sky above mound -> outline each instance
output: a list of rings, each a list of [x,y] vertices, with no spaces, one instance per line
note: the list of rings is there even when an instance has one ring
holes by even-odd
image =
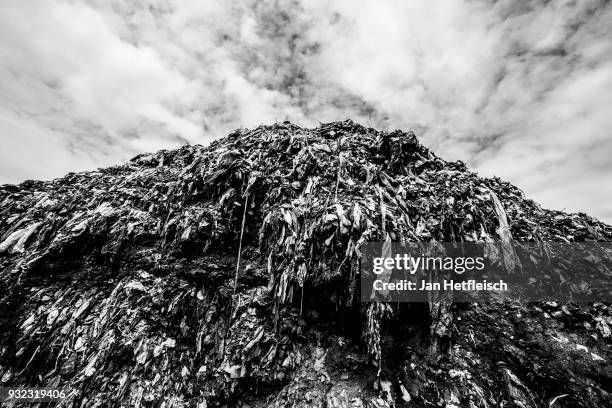
[[[612,3],[603,1],[515,1],[511,0],[385,1],[324,0],[223,2],[198,0],[133,2],[101,0],[79,1],[33,1],[5,0],[0,15],[0,183],[57,177],[69,172],[116,164],[142,152],[194,143],[205,144],[238,128],[289,120],[304,127],[347,118],[382,130],[413,129],[424,144],[446,159],[462,159],[483,176],[498,176],[514,183],[546,207],[586,212],[612,223],[612,159]]]

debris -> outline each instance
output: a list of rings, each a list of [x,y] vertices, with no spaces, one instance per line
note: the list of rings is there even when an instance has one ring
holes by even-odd
[[[0,243],[0,253],[7,252],[13,254],[19,253],[23,253],[25,249],[25,245],[28,240],[36,231],[41,224],[41,222],[35,222],[29,226],[19,230],[15,231],[8,235],[4,241]]]
[[[562,394],[555,397],[551,400],[549,404],[549,408],[553,408],[555,406],[556,402],[563,398],[568,396],[570,394]]]
[[[371,241],[402,242],[441,241],[507,243],[514,239],[542,243],[542,253],[547,254],[546,242],[612,241],[612,228],[588,216],[542,209],[514,186],[495,178],[481,178],[460,162],[444,161],[420,143],[412,132],[380,132],[347,120],[304,129],[287,122],[236,131],[208,146],[189,146],[138,156],[123,165],[82,173],[72,173],[58,179],[0,186],[0,386],[63,386],[77,391],[64,406],[236,406],[298,406],[387,407],[411,404],[418,406],[541,406],[553,395],[564,393],[549,404],[598,407],[611,405],[602,383],[609,376],[611,311],[609,305],[537,304],[454,304],[451,299],[433,299],[422,309],[413,305],[359,302],[359,257],[364,244]],[[512,246],[502,246],[499,256],[509,270],[521,270]],[[575,344],[586,344],[596,353],[576,353]],[[501,359],[511,362],[494,370],[489,362]]]

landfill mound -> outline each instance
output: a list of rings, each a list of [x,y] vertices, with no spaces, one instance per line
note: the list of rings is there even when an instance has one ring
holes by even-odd
[[[514,186],[498,179],[480,178],[462,163],[445,161],[419,143],[413,132],[381,132],[346,120],[307,130],[287,122],[250,130],[240,129],[206,147],[190,146],[137,156],[126,164],[92,172],[72,173],[59,179],[0,186],[0,386],[63,387],[75,392],[56,406],[93,407],[266,407],[612,407],[611,335],[612,315],[610,304],[534,303],[360,303],[357,261],[360,246],[367,241],[475,241],[508,239],[569,242],[612,241],[612,228],[584,214],[571,214],[543,209]]]

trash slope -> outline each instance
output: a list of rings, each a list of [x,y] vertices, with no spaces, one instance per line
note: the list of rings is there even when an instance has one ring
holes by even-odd
[[[412,132],[379,132],[347,120],[305,130],[288,122],[235,132],[207,147],[195,146],[137,156],[125,165],[71,175],[48,182],[29,181],[0,187],[0,385],[63,386],[78,392],[62,406],[212,407],[216,406],[441,407],[599,407],[611,404],[610,350],[612,314],[608,304],[371,304],[359,303],[357,257],[361,243],[385,239],[398,240],[478,241],[507,239],[572,242],[612,240],[612,228],[584,214],[569,214],[543,209],[515,187],[498,179],[480,178],[460,162],[447,162],[420,144]]]

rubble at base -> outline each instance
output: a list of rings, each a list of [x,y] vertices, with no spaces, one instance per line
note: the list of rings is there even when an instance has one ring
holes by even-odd
[[[412,132],[380,132],[346,120],[306,130],[288,122],[235,132],[207,147],[191,146],[136,157],[126,164],[49,181],[0,186],[0,386],[58,386],[73,389],[76,394],[57,406],[94,407],[264,407],[600,407],[612,405],[611,339],[612,310],[608,304],[507,303],[501,304],[361,304],[358,295],[358,253],[362,243],[375,240],[448,241],[522,240],[571,242],[612,240],[612,228],[584,214],[570,214],[542,209],[515,187],[500,180],[480,178],[460,162],[446,162],[420,144]]]

